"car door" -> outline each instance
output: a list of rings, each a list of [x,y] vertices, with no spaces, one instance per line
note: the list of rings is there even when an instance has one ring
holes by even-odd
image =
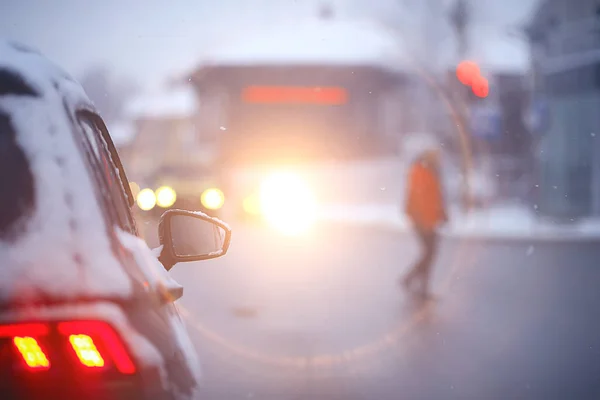
[[[199,374],[195,353],[174,302],[166,296],[162,285],[167,273],[147,245],[137,236],[137,232],[130,208],[133,202],[126,175],[106,127],[100,117],[90,112],[82,111],[77,114],[77,123],[82,133],[85,151],[95,180],[97,184],[99,201],[104,210],[109,234],[115,242],[114,248],[117,256],[121,259],[125,270],[131,278],[138,297],[141,301],[129,302],[125,310],[132,325],[152,342],[163,356],[167,374],[172,385],[181,393],[192,393],[198,384]]]

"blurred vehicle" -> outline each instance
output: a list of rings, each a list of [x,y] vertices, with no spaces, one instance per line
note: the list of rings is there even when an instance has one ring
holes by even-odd
[[[136,199],[137,208],[143,212],[142,218],[157,221],[165,210],[174,209],[183,209],[202,212],[217,218],[224,203],[224,196],[217,184],[217,180],[210,169],[193,168],[189,165],[178,168],[164,168],[158,171],[157,175],[151,180],[147,180],[145,189],[139,189]]]
[[[370,199],[364,193],[380,196],[382,186],[390,186],[389,180],[382,185],[369,175],[356,173],[373,165],[355,167],[362,162],[396,157],[397,137],[410,123],[411,98],[408,89],[411,83],[411,76],[400,62],[399,47],[394,38],[372,26],[335,21],[315,21],[304,29],[294,26],[293,31],[256,38],[245,38],[240,46],[220,46],[190,78],[200,96],[200,115],[207,116],[200,127],[218,142],[218,169],[225,198],[224,211],[228,218],[264,220],[286,232],[304,231],[315,219],[321,202],[343,203],[349,200]]]
[[[129,174],[135,182],[132,183],[136,199],[136,211],[140,218],[157,222],[162,212],[168,209],[186,209],[204,212],[212,216],[217,216],[220,206],[217,198],[214,162],[214,146],[199,140],[196,127],[198,116],[195,112],[197,107],[197,101],[191,88],[168,88],[141,94],[130,101],[126,108],[125,117],[133,127],[134,134],[127,146],[127,151],[123,160]]]
[[[168,276],[167,271],[177,262],[211,259],[225,254],[229,246],[230,230],[224,223],[202,214],[180,211],[165,212],[159,228],[162,247],[160,254],[152,251],[139,237],[130,209],[134,202],[124,170],[103,121],[78,83],[35,51],[17,44],[0,43],[0,135],[1,139],[0,179],[4,192],[0,199],[0,391],[2,399],[194,399],[200,374],[195,352],[174,302],[183,295],[183,288]]]

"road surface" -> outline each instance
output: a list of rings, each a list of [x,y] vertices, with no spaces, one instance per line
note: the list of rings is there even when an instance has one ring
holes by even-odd
[[[600,246],[589,244],[497,244],[444,240],[435,269],[434,289],[439,299],[425,304],[409,300],[397,287],[397,278],[417,255],[417,245],[410,236],[356,228],[324,228],[307,238],[287,239],[267,230],[241,226],[235,228],[230,254],[220,260],[175,266],[173,276],[186,287],[180,306],[204,366],[203,399],[278,399],[344,400],[451,399],[600,399]]]

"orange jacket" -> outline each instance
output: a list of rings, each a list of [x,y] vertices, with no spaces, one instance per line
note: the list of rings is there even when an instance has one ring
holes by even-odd
[[[426,230],[435,230],[439,225],[447,220],[444,198],[442,192],[442,187],[438,173],[433,167],[428,166],[421,161],[417,161],[411,167],[409,172],[406,203],[406,213],[417,226],[419,228]]]

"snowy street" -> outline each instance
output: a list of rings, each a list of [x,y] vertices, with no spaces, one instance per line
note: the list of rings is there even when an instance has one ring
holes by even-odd
[[[176,266],[171,275],[186,288],[180,307],[203,363],[205,378],[202,399],[244,399],[416,399],[597,398],[600,394],[600,321],[596,318],[600,295],[597,287],[600,271],[597,267],[600,247],[589,243],[485,242],[444,238],[435,268],[434,288],[439,300],[424,306],[409,302],[396,285],[397,278],[416,256],[417,246],[410,236],[389,231],[346,227],[323,228],[316,234],[303,240],[291,240],[257,228],[235,225],[232,246],[227,257],[202,264]]]
[[[592,240],[600,238],[600,219],[592,218],[566,223],[558,223],[540,218],[535,215],[534,210],[523,205],[508,204],[476,209],[466,213],[457,207],[451,207],[449,224],[442,229],[441,234],[448,237],[479,239],[508,240],[524,240],[545,241],[549,240],[566,241]],[[345,206],[341,205],[323,207],[320,211],[320,219],[323,221],[354,225],[358,227],[384,228],[394,232],[404,233],[410,231],[410,223],[402,212],[402,207],[396,204],[377,204],[373,205]]]

